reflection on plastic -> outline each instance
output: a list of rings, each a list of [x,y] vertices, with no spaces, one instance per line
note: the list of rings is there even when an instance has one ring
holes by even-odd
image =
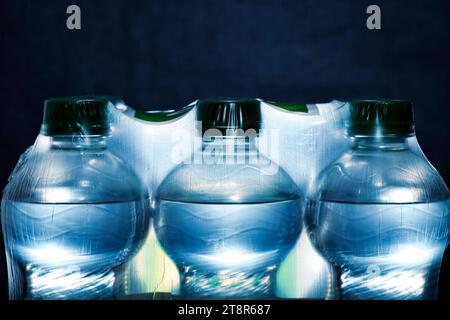
[[[441,261],[446,248],[450,225],[449,212],[449,191],[443,180],[422,153],[414,137],[414,126],[411,103],[404,101],[380,100],[348,102],[350,116],[346,122],[347,132],[352,139],[353,145],[321,173],[308,203],[305,220],[309,237],[314,245],[335,268],[338,275],[338,291],[334,298],[353,299],[435,299],[437,295],[437,286]]]
[[[442,202],[399,205],[379,204],[356,204],[329,202],[319,203],[319,227],[311,234],[328,259],[337,267],[342,298],[349,299],[385,299],[389,300],[408,299],[433,299],[436,295],[440,265],[447,242],[449,213],[447,200]]]
[[[204,100],[197,103],[197,120],[204,120],[201,134],[206,134],[196,138],[202,141],[201,148],[193,152],[193,161],[185,161],[173,169],[162,182],[157,191],[157,206],[155,212],[155,231],[162,246],[176,264],[181,274],[181,294],[188,297],[233,298],[260,298],[274,296],[274,274],[276,269],[294,245],[301,231],[302,211],[302,202],[297,186],[288,174],[274,162],[259,152],[259,135],[243,136],[239,133],[258,132],[261,125],[259,100]],[[198,162],[194,159],[205,159],[209,161]]]
[[[148,233],[150,221],[148,191],[130,166],[110,152],[105,141],[110,132],[109,113],[111,106],[104,98],[75,98],[48,99],[45,104],[43,126],[35,144],[24,153],[13,172],[4,191],[1,206],[1,217],[8,267],[9,293],[10,299],[112,299],[117,297],[123,284],[122,270],[127,261],[137,252]]]
[[[248,297],[259,298],[273,295],[272,273],[287,254],[297,239],[300,227],[300,213],[298,200],[250,204],[219,204],[175,202],[162,200],[155,221],[156,232],[165,249],[178,265],[183,277],[183,294],[188,296],[223,297]]]

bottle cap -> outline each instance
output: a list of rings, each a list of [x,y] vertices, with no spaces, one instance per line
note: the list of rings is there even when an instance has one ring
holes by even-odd
[[[169,121],[180,118],[191,110],[193,106],[189,105],[179,109],[163,110],[140,111],[136,111],[134,117],[141,120],[151,122],[164,122]]]
[[[256,99],[207,99],[203,100],[198,100],[196,106],[196,120],[202,122],[202,134],[204,134],[206,130],[213,129],[217,129],[224,135],[235,135],[232,133],[240,129],[245,132],[249,129],[254,129],[257,133],[261,128],[261,118],[260,101]]]
[[[66,98],[53,98],[45,101],[43,123],[41,129],[41,134],[49,136],[58,135],[82,135],[86,136],[107,135],[110,133],[110,123],[111,123],[108,106],[111,102],[109,97],[94,97],[90,98],[76,97],[70,97]]]
[[[366,136],[370,137],[391,135],[404,136],[409,136],[414,135],[415,129],[413,115],[412,103],[404,100],[355,100],[348,102],[350,116],[346,123],[347,133],[351,136]]]

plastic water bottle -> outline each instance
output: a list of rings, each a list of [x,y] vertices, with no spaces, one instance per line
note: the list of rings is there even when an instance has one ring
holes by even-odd
[[[308,204],[306,222],[308,233],[313,243],[334,266],[337,272],[339,287],[335,297],[347,299],[432,299],[436,297],[441,259],[446,248],[449,229],[449,192],[443,180],[422,154],[410,148],[407,140],[415,137],[412,104],[406,101],[377,100],[373,101],[355,101],[349,103],[350,117],[346,124],[348,134],[354,142],[353,147],[323,171],[317,182],[315,194]]]
[[[78,98],[49,99],[45,102],[44,119],[40,134],[35,143],[21,158],[10,178],[2,199],[1,217],[7,257],[10,299],[114,299],[121,284],[121,268],[135,253],[148,233],[149,225],[149,207],[147,191],[132,169],[108,150],[105,140],[111,133],[109,111],[111,106],[106,99]]]
[[[228,298],[260,298],[273,296],[273,276],[278,266],[294,245],[301,231],[302,211],[298,188],[286,172],[275,163],[259,153],[257,145],[261,122],[259,100],[198,100],[196,108],[197,120],[202,122],[198,139],[199,147],[192,156],[169,173],[158,189],[154,225],[158,239],[169,256],[174,260],[181,274],[181,295],[192,297]]]

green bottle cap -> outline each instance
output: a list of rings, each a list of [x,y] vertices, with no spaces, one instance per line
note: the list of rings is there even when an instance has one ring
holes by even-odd
[[[175,111],[173,110],[152,110],[150,111],[136,111],[134,117],[137,119],[150,122],[163,122],[168,121],[173,119],[173,117],[171,117],[171,113]]]
[[[43,123],[41,129],[41,134],[49,136],[60,135],[81,135],[88,136],[109,135],[111,122],[108,105],[111,102],[109,97],[94,97],[90,98],[76,97],[69,97],[65,98],[52,98],[45,101]]]
[[[402,136],[409,136],[414,135],[415,129],[413,115],[412,103],[404,100],[357,100],[348,102],[350,116],[346,123],[347,133],[351,136],[365,136],[369,137],[393,135]]]
[[[151,122],[164,122],[173,120],[181,117],[191,110],[193,106],[189,105],[180,109],[164,110],[141,111],[136,111],[134,117],[141,120]]]
[[[249,129],[253,129],[258,132],[261,128],[261,118],[260,101],[256,99],[206,99],[204,100],[198,100],[196,106],[196,120],[202,122],[202,134],[204,134],[206,130],[213,129],[217,129],[224,135],[230,134],[230,130],[236,130],[241,129],[245,132]]]
[[[283,109],[287,111],[294,112],[308,113],[309,112],[308,107],[306,104],[300,104],[284,103],[268,101],[270,102],[267,102],[279,108]]]

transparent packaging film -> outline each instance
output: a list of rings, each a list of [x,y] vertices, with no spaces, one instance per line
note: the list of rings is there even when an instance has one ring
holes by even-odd
[[[212,99],[198,100],[180,109],[160,111],[136,111],[116,97],[75,97],[47,100],[41,131],[35,142],[20,158],[4,191],[1,215],[7,255],[11,299],[85,299],[158,298],[157,294],[168,294],[173,297],[227,298],[430,299],[435,297],[441,259],[447,244],[449,224],[449,193],[441,177],[427,160],[416,139],[409,103],[396,101],[333,102],[314,104],[283,104],[255,99]],[[390,108],[397,103],[401,107],[392,115]]]
[[[128,106],[123,105],[113,111],[113,130],[114,134],[108,141],[109,148],[116,155],[126,155],[127,162],[133,167],[140,178],[145,184],[150,196],[151,212],[155,211],[155,193],[158,186],[171,169],[191,154],[194,147],[193,135],[195,124],[193,109],[195,105],[191,104],[178,110],[154,111],[139,112]],[[170,257],[165,253],[156,237],[153,225],[151,225],[145,243],[136,255],[126,267],[124,273],[125,282],[121,293],[122,297],[139,297],[154,298],[158,294],[166,293],[177,295],[179,291],[179,276],[176,266]]]
[[[44,121],[36,143],[22,155],[4,190],[1,213],[8,267],[10,299],[112,299],[118,297],[122,284],[122,268],[137,251],[146,237],[150,222],[148,193],[133,169],[109,151],[106,141],[110,133],[110,114],[112,106],[105,98],[85,98],[47,99],[44,114]]]
[[[155,230],[161,244],[177,265],[181,278],[181,295],[191,297],[228,298],[256,298],[273,297],[274,275],[278,266],[295,243],[300,231],[302,218],[301,201],[296,184],[283,169],[260,153],[257,147],[258,133],[260,127],[259,100],[201,100],[197,102],[196,118],[202,121],[202,130],[195,134],[203,134],[201,148],[195,150],[193,155],[171,171],[159,186],[157,194],[157,208],[155,212]],[[249,136],[238,135],[239,130],[246,132]]]
[[[350,115],[346,123],[346,131],[353,141],[352,147],[324,169],[317,179],[315,191],[310,194],[305,221],[311,242],[334,267],[337,274],[337,290],[335,298],[354,299],[436,299],[441,260],[447,245],[449,229],[449,191],[443,180],[422,153],[414,136],[414,124],[412,116],[412,106],[408,101],[376,100],[349,102]]]

